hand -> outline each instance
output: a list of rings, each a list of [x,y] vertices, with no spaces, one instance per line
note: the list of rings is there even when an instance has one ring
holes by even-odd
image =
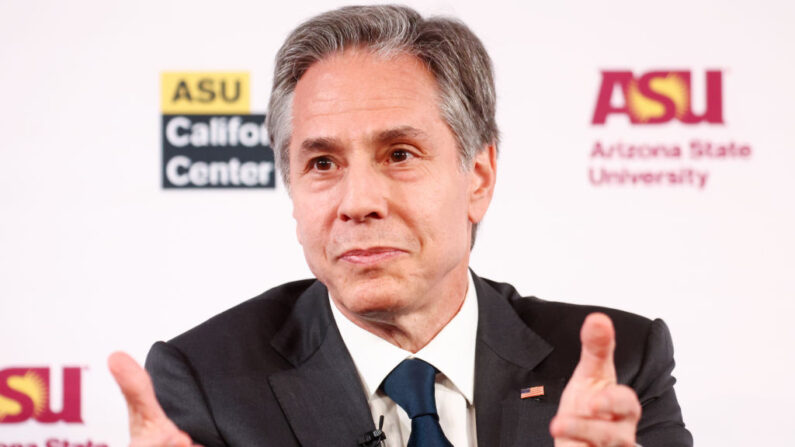
[[[611,320],[605,314],[593,313],[586,318],[580,333],[582,345],[581,356],[577,366],[563,393],[557,414],[550,424],[550,432],[555,440],[555,447],[634,447],[637,426],[641,413],[641,407],[635,392],[629,387],[617,384],[617,377],[613,357],[615,345],[615,334]]]
[[[178,429],[176,425],[168,418],[156,399],[151,380],[148,374],[137,362],[124,352],[114,352],[108,359],[108,366],[127,402],[129,415],[130,447],[189,447],[193,445],[189,436]]]

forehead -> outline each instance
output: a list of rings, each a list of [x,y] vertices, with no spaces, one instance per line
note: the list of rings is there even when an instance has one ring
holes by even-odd
[[[303,137],[334,136],[344,137],[348,133],[377,133],[385,127],[408,126],[417,127],[421,124],[425,127],[431,127],[441,121],[438,105],[438,91],[436,82],[432,74],[418,58],[404,53],[385,56],[362,50],[348,50],[330,56],[312,65],[297,83],[293,100],[293,123],[294,141],[299,143]]]

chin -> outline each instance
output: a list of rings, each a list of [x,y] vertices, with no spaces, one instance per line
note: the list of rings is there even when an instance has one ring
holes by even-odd
[[[352,287],[346,287],[336,290],[335,296],[348,311],[364,317],[377,318],[380,316],[392,315],[404,308],[407,304],[406,295],[407,287],[382,278],[377,280],[365,281],[358,283]]]

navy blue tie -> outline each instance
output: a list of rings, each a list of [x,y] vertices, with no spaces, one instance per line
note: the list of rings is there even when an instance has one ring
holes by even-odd
[[[408,447],[453,447],[444,435],[440,425],[435,401],[434,384],[437,371],[433,366],[421,360],[412,358],[402,361],[386,378],[383,383],[383,391],[406,412],[411,419],[411,432],[408,442]]]

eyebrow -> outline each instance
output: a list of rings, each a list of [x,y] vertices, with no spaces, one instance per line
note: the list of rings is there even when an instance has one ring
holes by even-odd
[[[428,139],[427,133],[417,128],[407,125],[377,132],[369,138],[370,142],[377,144],[384,144],[396,140],[405,138],[414,139]],[[342,148],[343,144],[340,139],[328,137],[318,137],[316,138],[308,138],[301,143],[301,152],[337,152]]]
[[[371,139],[374,141],[380,143],[384,143],[403,138],[418,139],[427,139],[427,134],[423,131],[414,127],[406,125],[408,126],[403,126],[392,129],[385,130],[378,133]]]
[[[301,148],[302,152],[336,151],[342,146],[341,142],[335,138],[320,137],[316,138],[311,138],[304,140],[301,144]]]

